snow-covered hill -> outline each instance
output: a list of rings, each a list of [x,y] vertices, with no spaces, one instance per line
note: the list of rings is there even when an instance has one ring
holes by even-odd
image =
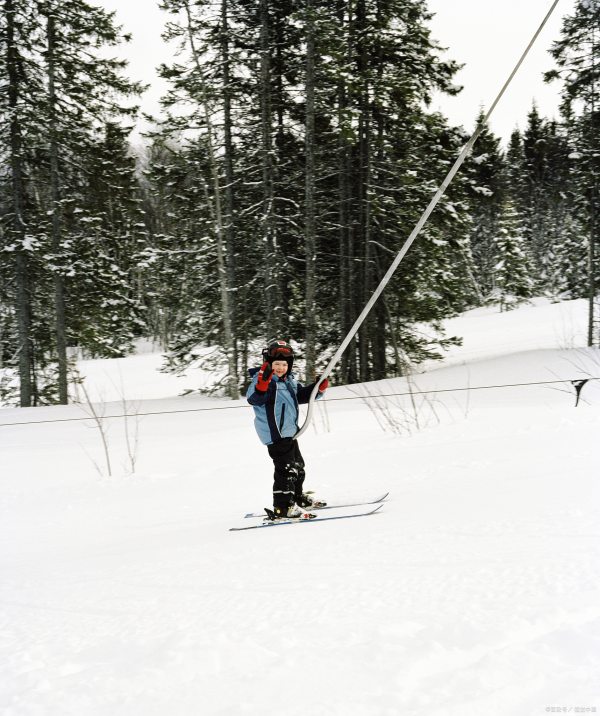
[[[405,379],[330,389],[301,445],[308,467],[308,485],[330,499],[392,492],[381,513],[369,518],[238,533],[228,531],[246,511],[270,504],[270,460],[253,432],[251,411],[244,405],[196,396],[174,397],[180,389],[155,373],[160,357],[148,355],[81,366],[92,388],[113,402],[96,407],[107,415],[123,412],[122,397],[137,418],[106,420],[113,477],[106,477],[105,453],[93,420],[62,421],[86,416],[80,406],[1,411],[0,713],[6,716],[195,716],[199,714],[347,714],[359,716],[498,716],[600,711],[600,519],[599,489],[600,380],[586,383],[577,409],[571,380],[600,375],[599,351],[585,348],[585,302],[539,303],[509,313],[475,310],[449,323],[448,331],[466,338],[442,365],[430,366],[407,386]]]

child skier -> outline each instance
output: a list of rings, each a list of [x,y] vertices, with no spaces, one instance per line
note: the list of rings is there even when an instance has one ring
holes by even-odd
[[[252,381],[247,392],[247,399],[254,409],[256,430],[260,439],[267,447],[274,464],[273,504],[276,517],[300,517],[303,513],[302,508],[326,504],[315,502],[303,489],[305,474],[305,464],[294,436],[298,430],[298,404],[308,403],[315,383],[304,387],[292,373],[294,354],[292,347],[286,341],[276,340],[263,350],[263,363],[260,368],[254,368],[249,371]],[[328,386],[328,379],[320,383],[317,398],[321,397]]]

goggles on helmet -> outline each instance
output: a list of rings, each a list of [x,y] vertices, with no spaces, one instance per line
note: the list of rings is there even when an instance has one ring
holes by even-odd
[[[263,356],[266,358],[275,359],[279,356],[281,356],[285,359],[294,356],[293,350],[290,346],[283,342],[281,344],[277,343],[272,344],[263,350]]]

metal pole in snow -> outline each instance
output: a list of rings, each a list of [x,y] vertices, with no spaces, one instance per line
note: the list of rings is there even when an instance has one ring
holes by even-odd
[[[353,338],[406,254],[419,234],[450,183],[468,155],[492,113],[528,54],[554,10],[560,0],[555,0],[524,51],[484,117],[465,146],[444,180],[436,192],[411,233],[373,294],[316,383],[309,400],[307,416],[303,424],[294,437],[299,438],[305,431],[310,423],[319,384],[324,379],[328,377]]]

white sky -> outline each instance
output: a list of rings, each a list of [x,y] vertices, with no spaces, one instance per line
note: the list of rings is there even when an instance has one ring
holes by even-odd
[[[436,14],[432,22],[433,35],[441,45],[448,48],[447,56],[466,65],[455,77],[455,83],[465,87],[458,97],[436,96],[432,108],[441,110],[453,124],[461,124],[471,130],[480,107],[488,108],[552,4],[551,0],[428,0],[429,8]],[[558,103],[558,84],[545,85],[541,74],[554,66],[548,50],[553,40],[558,39],[562,16],[572,12],[576,0],[560,0],[553,14],[489,122],[493,130],[506,140],[516,125],[524,129],[527,114],[534,98],[543,116],[551,117],[556,115]],[[160,38],[167,15],[159,10],[157,0],[91,0],[96,4],[117,12],[117,20],[134,38],[119,54],[130,61],[130,75],[151,85],[142,100],[142,110],[159,114],[158,100],[166,86],[158,77],[155,69],[159,62],[169,60],[172,51]]]
[[[552,0],[427,0],[431,11],[437,13],[432,22],[433,35],[441,45],[448,48],[447,57],[466,65],[455,77],[455,83],[465,88],[457,97],[437,97],[433,108],[440,109],[455,124],[461,124],[468,129],[474,128],[474,120],[481,106],[488,109],[552,5]],[[494,132],[507,140],[515,126],[524,129],[527,115],[534,99],[543,116],[550,118],[557,116],[559,83],[545,84],[541,75],[554,67],[554,61],[548,52],[553,41],[559,38],[563,17],[572,13],[576,0],[560,0],[533,47],[491,117],[490,124]]]

